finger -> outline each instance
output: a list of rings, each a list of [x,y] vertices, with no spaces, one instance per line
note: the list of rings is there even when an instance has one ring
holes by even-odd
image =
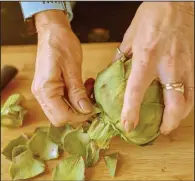
[[[163,92],[165,107],[163,116],[163,120],[161,125],[160,130],[162,134],[169,134],[172,130],[176,129],[179,125],[186,108],[186,104],[184,95],[183,93],[172,89],[170,90],[164,89]],[[168,66],[166,66],[166,63],[165,63],[162,65],[161,66],[161,72],[163,72],[163,74],[161,74],[161,80],[160,80],[162,84],[173,83],[178,82],[182,82],[183,84],[183,75],[182,77],[183,72],[181,71],[175,71],[176,67],[177,69],[176,62],[172,61],[172,62],[173,63]],[[167,62],[165,60],[163,62]]]
[[[185,78],[184,74],[185,68],[186,70],[185,64],[182,63],[186,61],[184,57],[180,54],[177,52],[181,52],[181,44],[180,44],[178,39],[174,37],[170,39],[170,43],[169,45],[165,47],[167,52],[163,57],[162,55],[161,60],[159,66],[159,74],[160,80],[162,84],[169,84],[178,82],[179,83],[184,83]],[[168,90],[164,89],[163,91],[165,107],[163,116],[163,120],[161,125],[160,130],[162,134],[168,134],[172,131],[178,127],[185,112],[186,108],[186,103],[185,98],[183,93],[172,89]],[[179,54],[180,56],[177,55]]]
[[[135,52],[133,55],[132,64],[132,68],[131,73],[128,79],[124,97],[124,102],[122,110],[121,119],[122,123],[127,131],[131,131],[134,127],[135,128],[138,122],[139,116],[140,107],[145,93],[155,76],[154,75],[154,68],[155,64],[152,59],[151,54],[152,56],[152,53],[147,51],[143,52],[139,51],[141,52]]]
[[[194,74],[192,70],[190,71],[188,71],[185,76],[184,85],[184,92],[185,90],[184,94],[186,102],[186,109],[184,114],[182,118],[183,119],[185,119],[189,114],[192,110],[194,105]]]
[[[125,55],[127,57],[131,58],[132,54],[132,46],[133,38],[135,35],[135,21],[134,18],[132,22],[126,31],[123,37],[122,43],[120,44],[119,48],[121,52],[120,54],[118,51],[117,51],[114,58],[113,62],[121,58],[122,54],[121,56],[121,53]]]
[[[162,134],[169,134],[172,130],[176,129],[179,125],[181,120],[184,113],[185,107],[185,100],[183,94],[183,93],[173,90],[164,90],[164,98],[165,108],[163,117],[163,121],[161,125],[160,130]]]

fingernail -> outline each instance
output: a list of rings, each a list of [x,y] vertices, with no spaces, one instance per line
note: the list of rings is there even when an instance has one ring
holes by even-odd
[[[125,126],[124,124],[125,128],[125,130],[128,132],[132,131],[134,128],[134,123],[133,122],[125,121],[124,122]]]
[[[82,110],[84,113],[88,113],[92,112],[92,107],[89,101],[85,98],[84,98],[79,101],[79,105]]]

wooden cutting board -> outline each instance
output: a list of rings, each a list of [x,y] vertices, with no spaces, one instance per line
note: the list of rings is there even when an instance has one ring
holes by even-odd
[[[119,152],[120,154],[115,180],[194,180],[194,115],[192,112],[181,124],[178,129],[173,132],[168,136],[161,136],[156,140],[154,144],[150,146],[140,147],[126,143],[118,138],[116,138],[112,141],[109,152]],[[1,60],[2,65],[7,64],[16,66],[20,71],[16,79],[12,81],[2,93],[1,99],[2,103],[13,93],[21,93],[26,97],[29,107],[29,113],[22,128],[16,129],[1,128],[1,146],[2,148],[12,139],[18,136],[23,132],[31,132],[38,126],[47,125],[48,121],[37,102],[31,93],[30,89],[34,72],[34,66],[36,55],[36,46],[11,46],[7,47],[2,47]],[[96,77],[97,73],[108,65],[112,59],[116,51],[117,43],[110,43],[104,44],[82,44],[84,57],[83,70],[83,80],[84,80],[90,77]],[[109,175],[103,159],[101,159],[95,167],[86,170],[86,180],[114,180]],[[51,180],[51,172],[58,162],[58,160],[53,161],[48,161],[46,171],[45,173],[31,180]],[[1,155],[1,180],[11,180],[9,173],[9,168],[10,162]]]

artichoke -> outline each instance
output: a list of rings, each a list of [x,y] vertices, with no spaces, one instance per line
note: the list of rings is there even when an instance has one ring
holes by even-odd
[[[107,124],[112,125],[112,129],[113,129],[119,133],[120,137],[124,139],[125,141],[140,145],[146,144],[152,141],[159,136],[159,129],[162,119],[164,108],[163,92],[160,84],[156,79],[152,82],[144,96],[144,98],[140,109],[139,122],[136,128],[132,131],[128,133],[124,130],[122,125],[120,119],[124,96],[127,80],[131,71],[131,59],[124,62],[121,60],[119,60],[112,64],[107,68],[98,74],[95,82],[94,89],[94,94],[97,105],[102,109],[102,113],[98,115],[101,117],[99,124]],[[98,126],[96,122],[97,128]]]

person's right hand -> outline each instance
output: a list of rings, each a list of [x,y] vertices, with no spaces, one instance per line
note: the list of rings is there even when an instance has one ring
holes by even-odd
[[[81,70],[82,60],[82,50],[79,41],[75,35],[72,31],[67,17],[64,12],[52,10],[39,13],[35,16],[35,21],[38,34],[38,46],[36,62],[34,79],[32,85],[32,91],[34,95],[40,104],[44,112],[48,118],[54,126],[62,126],[68,122],[77,123],[82,122],[88,119],[92,110],[92,106],[87,96],[85,88],[82,82]],[[78,112],[83,114],[76,114],[71,108],[69,104],[64,101],[63,97],[68,98],[73,108]]]

